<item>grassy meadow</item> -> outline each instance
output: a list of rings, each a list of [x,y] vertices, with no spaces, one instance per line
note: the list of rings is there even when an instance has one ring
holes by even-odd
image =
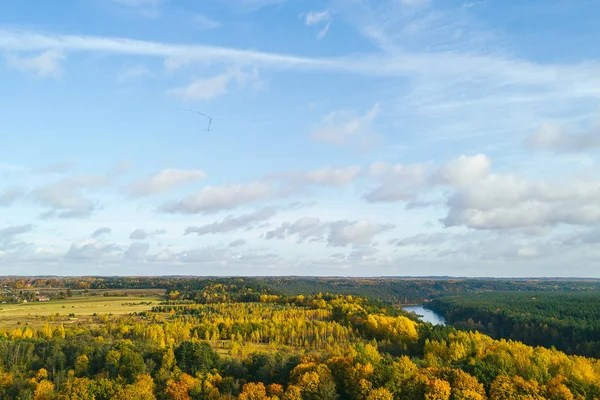
[[[125,296],[81,296],[65,299],[54,300],[43,302],[33,302],[17,304],[0,304],[0,328],[14,327],[23,325],[34,326],[42,325],[47,322],[52,325],[61,323],[68,324],[93,324],[99,322],[102,317],[122,315],[150,310],[152,306],[158,303],[164,298],[157,294],[137,294]]]

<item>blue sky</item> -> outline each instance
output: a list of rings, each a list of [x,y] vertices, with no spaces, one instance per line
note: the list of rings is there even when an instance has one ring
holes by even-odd
[[[79,0],[68,2],[7,2],[0,4],[0,274],[119,275],[195,274],[200,275],[326,275],[581,276],[600,277],[597,267],[600,256],[600,56],[598,52],[600,5],[596,0],[527,2],[412,0],[291,1],[287,0]]]

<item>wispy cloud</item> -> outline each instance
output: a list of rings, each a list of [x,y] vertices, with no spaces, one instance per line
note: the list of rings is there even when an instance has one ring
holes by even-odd
[[[307,171],[292,171],[270,174],[266,179],[274,179],[278,180],[282,183],[293,186],[296,189],[311,185],[335,187],[343,186],[349,183],[356,178],[357,178],[361,170],[360,166],[340,167],[337,168],[330,165],[319,169]]]
[[[238,11],[245,12],[253,12],[258,11],[265,7],[270,6],[275,6],[284,4],[287,0],[217,0],[217,1],[225,3],[229,5],[233,8]]]
[[[125,83],[132,80],[146,76],[152,75],[151,74],[150,70],[146,67],[142,65],[137,65],[125,69],[119,72],[116,79],[118,83]]]
[[[318,35],[318,39],[323,38],[328,32],[332,22],[332,17],[329,11],[325,10],[320,12],[311,11],[306,14],[304,19],[306,26],[319,25],[323,25]]]
[[[237,184],[218,186],[206,186],[195,194],[188,196],[177,202],[168,204],[163,207],[164,211],[171,213],[193,214],[202,213],[208,214],[223,210],[235,208],[242,205],[251,203],[265,199],[271,195],[271,186],[263,182],[254,182],[247,184]]]
[[[330,221],[322,221],[318,218],[312,217],[302,217],[293,223],[285,222],[275,229],[265,233],[265,239],[284,239],[291,236],[296,236],[299,242],[309,241],[310,242],[323,242],[332,247],[344,247],[349,245],[362,246],[370,245],[375,236],[386,231],[393,229],[395,226],[391,224],[381,224],[366,220],[346,221],[348,220]]]
[[[485,84],[498,90],[507,88],[511,85],[522,85],[530,90],[536,90],[539,96],[543,90],[545,99],[556,97],[569,98],[585,96],[600,95],[600,78],[597,73],[600,63],[588,62],[573,64],[541,64],[497,54],[455,51],[430,51],[426,52],[399,50],[389,53],[376,53],[334,58],[317,58],[213,46],[197,45],[183,45],[109,37],[47,34],[29,31],[0,29],[0,48],[9,51],[43,51],[52,50],[66,52],[93,52],[123,55],[171,58],[188,62],[217,62],[244,65],[262,65],[269,68],[329,71],[343,71],[368,75],[398,77],[412,77],[418,80],[424,77],[433,78],[448,85]],[[387,35],[387,41],[393,39]]]
[[[196,79],[186,86],[169,89],[167,93],[174,96],[179,97],[184,100],[194,101],[199,100],[203,102],[228,93],[231,85],[234,81],[239,87],[243,87],[249,82],[256,84],[259,82],[258,75],[258,71],[256,68],[249,72],[245,72],[238,68],[231,68],[226,71],[213,77],[207,78]]]
[[[380,105],[376,104],[363,115],[359,115],[346,111],[338,111],[330,113],[323,118],[319,127],[316,128],[312,135],[313,140],[337,146],[345,146],[347,145],[356,146],[361,149],[367,149],[377,143],[378,137],[373,128],[373,122],[380,112]]]
[[[200,29],[208,30],[215,29],[221,26],[222,25],[218,22],[203,14],[196,14],[192,19],[194,26]]]
[[[400,0],[400,3],[404,5],[413,7],[417,6],[421,6],[426,5],[430,3],[430,0]]]
[[[337,18],[344,19],[373,44],[382,63],[379,72],[395,70],[396,76],[405,76],[407,80],[389,80],[383,90],[389,97],[379,96],[385,103],[386,109],[396,115],[398,126],[410,126],[419,131],[420,140],[454,140],[479,135],[505,134],[506,141],[520,142],[521,138],[516,138],[515,126],[532,127],[549,118],[571,112],[573,100],[579,100],[586,108],[578,108],[583,113],[589,113],[593,99],[600,97],[600,77],[595,71],[600,70],[600,62],[593,60],[582,62],[538,62],[515,56],[518,46],[505,35],[487,27],[472,13],[462,8],[460,4],[438,7],[434,1],[429,5],[409,6],[397,0],[357,0],[352,2],[336,2],[334,9]],[[490,128],[489,120],[493,115],[496,123]]]
[[[167,232],[163,229],[159,229],[151,231],[146,230],[142,229],[136,229],[130,234],[129,238],[135,240],[146,240],[151,238],[157,235],[161,235],[166,233]]]
[[[140,180],[133,183],[127,188],[128,192],[136,196],[148,196],[164,194],[178,187],[196,182],[205,178],[206,175],[203,171],[197,170],[165,169],[156,173],[145,179]]]
[[[113,231],[108,227],[100,227],[93,232],[91,236],[93,238],[97,238],[106,235],[110,234]]]
[[[567,153],[582,152],[594,149],[600,146],[600,120],[587,130],[577,131],[558,123],[547,122],[543,124],[524,141],[526,147],[536,150],[545,150],[557,153]]]
[[[108,0],[112,3],[116,5],[127,9],[133,11],[138,14],[144,17],[151,18],[157,18],[160,14],[161,7],[164,1],[162,0]]]
[[[40,77],[48,77],[57,78],[62,75],[62,68],[61,64],[65,57],[63,53],[57,50],[44,50],[41,54],[33,56],[19,55],[10,53],[5,55],[6,63],[8,67],[14,69],[26,72],[30,72]]]
[[[250,229],[257,223],[266,221],[276,214],[276,210],[273,208],[264,208],[248,214],[237,216],[228,215],[221,221],[201,226],[191,226],[187,227],[184,234],[186,235],[193,234],[201,235],[223,233],[243,229]]]
[[[153,6],[157,5],[162,4],[163,0],[110,0],[111,2],[119,4],[125,6],[132,7],[149,6]]]
[[[78,175],[72,177],[66,178],[35,190],[31,194],[32,198],[50,209],[42,216],[47,217],[71,218],[78,217],[87,217],[97,208],[98,204],[93,200],[85,196],[82,192],[87,189],[106,185],[108,181],[106,177],[101,175]]]
[[[25,193],[23,189],[16,187],[11,188],[7,188],[0,192],[0,207],[9,207],[13,205],[17,201],[24,197]]]

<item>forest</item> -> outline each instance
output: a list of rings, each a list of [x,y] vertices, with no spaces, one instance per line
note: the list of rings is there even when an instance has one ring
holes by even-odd
[[[600,280],[590,279],[517,279],[433,278],[404,278],[400,277],[350,278],[286,277],[187,277],[183,276],[143,277],[68,277],[62,278],[52,277],[0,277],[0,286],[10,291],[0,294],[0,300],[13,301],[16,294],[26,295],[31,290],[39,291],[53,297],[66,297],[70,294],[93,291],[111,291],[142,289],[146,290],[155,289],[175,290],[188,293],[200,290],[208,285],[237,283],[246,285],[260,291],[288,295],[312,295],[320,293],[333,293],[359,296],[398,305],[419,304],[441,296],[454,294],[505,291],[588,292],[600,290]]]
[[[168,278],[163,286],[166,290],[161,301],[148,304],[146,309],[122,315],[101,314],[83,323],[72,317],[67,321],[54,315],[41,317],[38,322],[3,326],[0,330],[0,399],[107,399],[323,399],[429,399],[600,399],[600,361],[594,358],[567,354],[555,348],[533,347],[515,340],[495,339],[483,333],[421,323],[392,303],[357,295],[330,293],[285,294],[273,284],[265,284],[263,280]],[[70,288],[72,298],[96,295],[93,278],[71,279],[43,284],[50,294]],[[9,285],[19,279],[11,278],[4,284],[11,293],[43,287],[42,282],[25,281],[20,289]],[[141,288],[136,278],[126,278],[122,284]],[[111,278],[101,284],[116,283],[119,278]],[[68,300],[57,298],[50,301],[59,304]],[[588,289],[582,289],[581,296],[588,296]]]
[[[429,308],[443,315],[448,323],[459,329],[476,330],[496,338],[508,338],[536,346],[554,347],[569,354],[577,354],[595,357],[600,357],[600,292],[548,292],[534,291],[532,292],[503,292],[471,293],[458,296],[444,296],[434,299],[428,304]]]

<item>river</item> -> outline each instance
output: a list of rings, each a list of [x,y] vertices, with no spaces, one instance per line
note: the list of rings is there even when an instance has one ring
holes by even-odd
[[[445,325],[446,323],[445,318],[431,310],[427,309],[422,306],[407,306],[402,308],[406,311],[416,313],[422,321],[431,323],[435,325]]]

